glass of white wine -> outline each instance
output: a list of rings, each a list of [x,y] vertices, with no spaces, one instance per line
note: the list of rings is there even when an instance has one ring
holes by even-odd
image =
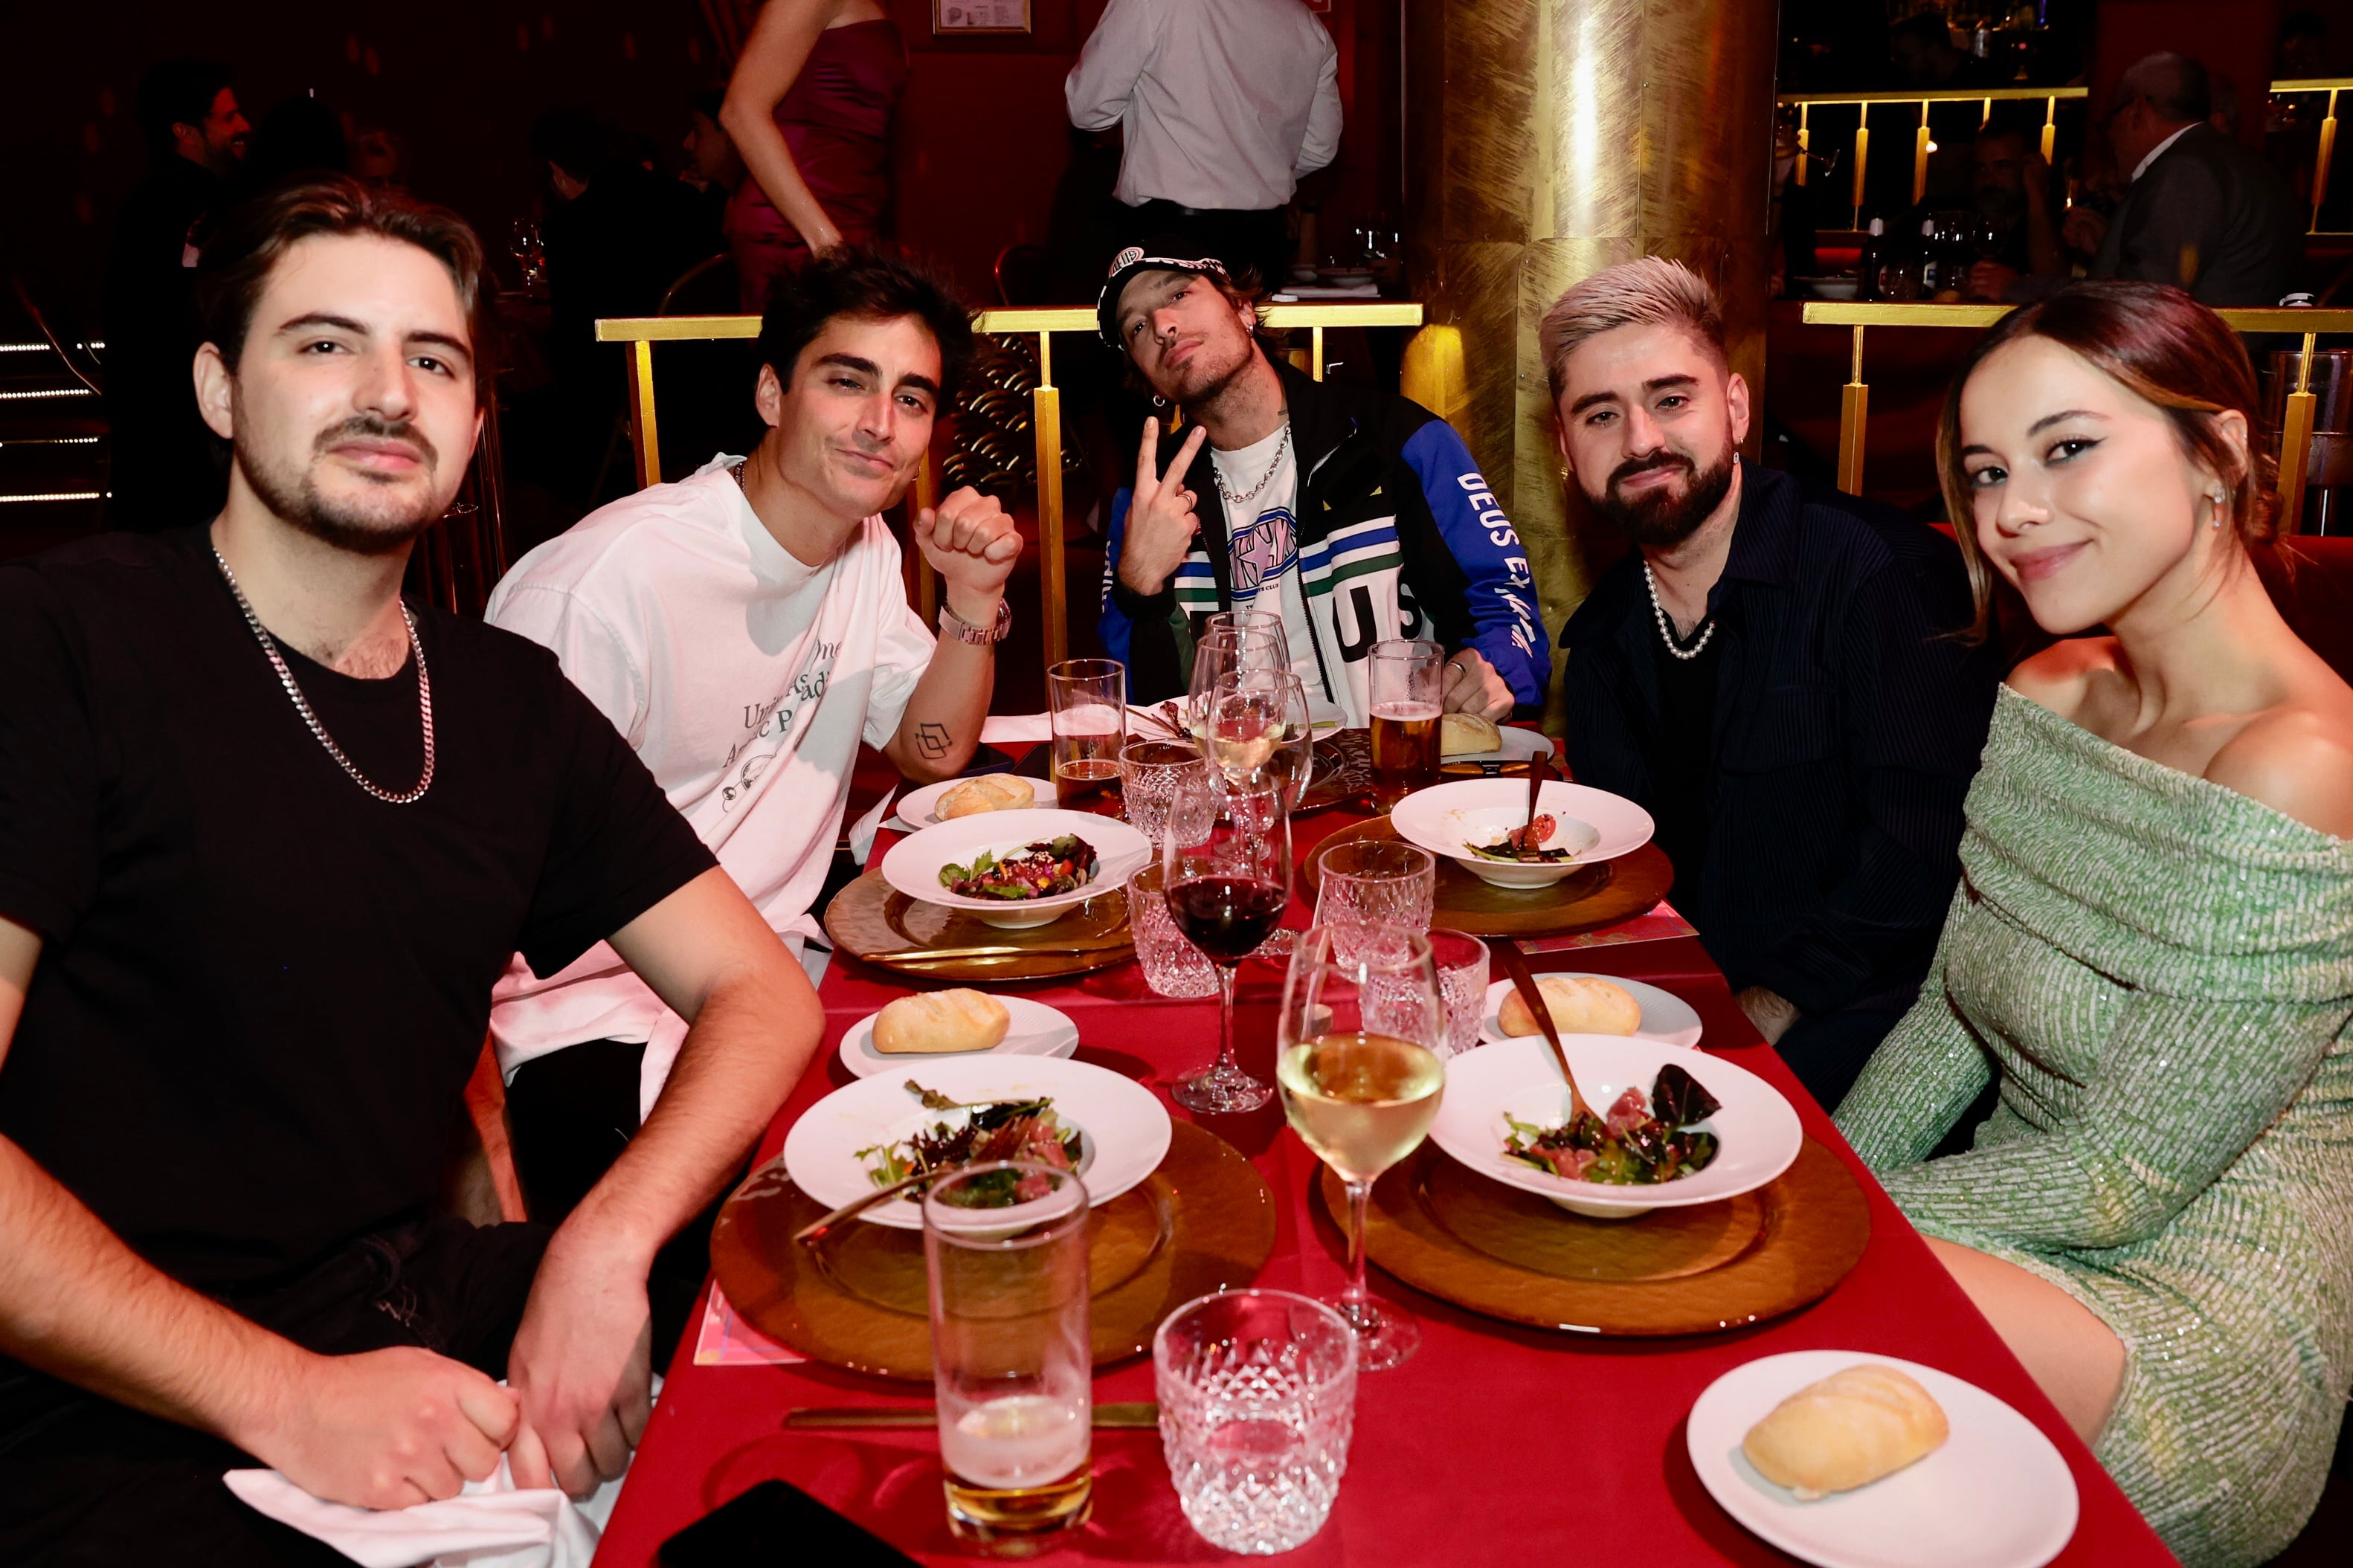
[[[1357,1332],[1360,1370],[1379,1372],[1403,1363],[1419,1346],[1418,1321],[1398,1306],[1377,1306],[1366,1289],[1365,1239],[1366,1206],[1377,1178],[1420,1145],[1438,1112],[1444,1087],[1447,1023],[1429,937],[1401,926],[1354,932],[1348,959],[1341,958],[1333,929],[1317,925],[1300,937],[1289,969],[1279,1023],[1277,1080],[1289,1124],[1345,1184],[1349,1200],[1349,1285],[1333,1305]]]
[[[1286,669],[1276,637],[1264,632],[1225,628],[1207,631],[1196,645],[1185,716],[1189,730],[1208,757],[1204,731],[1219,681],[1230,675],[1248,670],[1277,671]]]
[[[1312,771],[1313,733],[1304,686],[1297,676],[1274,670],[1240,670],[1221,677],[1212,693],[1198,739],[1205,756],[1232,783],[1249,782],[1262,770],[1269,770],[1283,783],[1290,810],[1298,810]]]

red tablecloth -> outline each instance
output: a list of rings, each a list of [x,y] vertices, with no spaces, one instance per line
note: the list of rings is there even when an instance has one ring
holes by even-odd
[[[1685,1452],[1684,1414],[1714,1378],[1750,1360],[1788,1351],[1831,1348],[1902,1357],[1946,1369],[2005,1399],[2042,1427],[2069,1459],[2082,1499],[2081,1522],[2061,1564],[2165,1563],[2171,1557],[1741,1014],[1703,947],[1688,938],[1532,957],[1535,969],[1604,972],[1657,983],[1691,1001],[1705,1022],[1704,1045],[1772,1081],[1799,1110],[1808,1133],[1844,1157],[1870,1196],[1873,1236],[1858,1268],[1821,1302],[1772,1323],[1719,1335],[1663,1341],[1591,1340],[1504,1325],[1421,1295],[1375,1270],[1375,1293],[1408,1304],[1424,1321],[1424,1347],[1404,1368],[1362,1379],[1347,1476],[1331,1521],[1290,1560],[1307,1565],[1497,1563],[1595,1537],[1647,1563],[1790,1562],[1736,1524],[1701,1488]],[[688,1332],[596,1557],[599,1566],[650,1564],[662,1540],[764,1479],[782,1476],[925,1563],[972,1562],[945,1525],[936,1438],[931,1433],[786,1433],[782,1415],[792,1405],[917,1403],[929,1391],[817,1366],[696,1366]],[[1061,1007],[1082,1028],[1081,1058],[1160,1088],[1215,1054],[1217,1004],[1154,997],[1133,964],[1074,980],[1008,988]],[[1093,1521],[1051,1560],[1059,1563],[1186,1564],[1238,1560],[1199,1540],[1183,1519],[1155,1432],[1096,1432]],[[1195,1118],[1249,1155],[1278,1194],[1280,1234],[1259,1284],[1329,1296],[1345,1283],[1343,1238],[1312,1195],[1319,1167],[1272,1107],[1250,1117]],[[843,1030],[909,986],[855,963],[837,961],[820,990],[828,1016],[824,1053],[782,1110],[759,1152],[766,1159],[804,1109],[851,1079],[833,1053]],[[1238,1026],[1244,1065],[1271,1079],[1280,973],[1246,964]],[[1147,1357],[1098,1373],[1098,1400],[1152,1399],[1152,1367]],[[1328,812],[1295,826],[1299,851],[1353,818]]]

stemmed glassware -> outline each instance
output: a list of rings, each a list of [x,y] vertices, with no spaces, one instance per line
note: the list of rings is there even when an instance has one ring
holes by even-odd
[[[1218,612],[1208,616],[1205,624],[1205,636],[1222,630],[1231,630],[1246,635],[1258,634],[1271,637],[1276,644],[1276,665],[1285,670],[1293,668],[1282,616],[1271,611],[1237,610]]]
[[[1282,655],[1282,645],[1275,637],[1262,631],[1227,628],[1207,631],[1197,645],[1185,713],[1187,727],[1198,742],[1219,682],[1227,676],[1248,670],[1286,672],[1289,668]]]
[[[1278,925],[1287,904],[1291,868],[1287,795],[1281,780],[1263,773],[1238,783],[1213,772],[1180,784],[1166,822],[1163,846],[1163,889],[1168,909],[1179,930],[1218,967],[1221,1008],[1220,1050],[1215,1064],[1176,1082],[1170,1093],[1178,1104],[1192,1111],[1210,1113],[1255,1110],[1272,1099],[1273,1087],[1249,1075],[1236,1060],[1233,1012],[1236,970]]]
[[[1366,1286],[1365,1232],[1367,1203],[1377,1178],[1419,1146],[1437,1115],[1445,1082],[1446,1017],[1428,936],[1399,926],[1360,933],[1352,957],[1343,959],[1331,930],[1319,924],[1300,937],[1288,972],[1278,1028],[1277,1076],[1287,1120],[1303,1140],[1345,1183],[1349,1201],[1348,1244],[1350,1283],[1334,1306],[1357,1332],[1360,1370],[1378,1371],[1399,1365],[1419,1348],[1418,1321],[1402,1308],[1376,1306]]]
[[[1209,763],[1228,777],[1240,782],[1263,770],[1274,773],[1284,784],[1289,810],[1297,811],[1312,773],[1313,734],[1305,689],[1298,676],[1275,670],[1241,670],[1221,678],[1212,694],[1198,741]]]

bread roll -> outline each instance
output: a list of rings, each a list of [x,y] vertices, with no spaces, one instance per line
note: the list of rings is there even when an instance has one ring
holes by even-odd
[[[1789,1395],[1747,1432],[1742,1451],[1761,1476],[1806,1500],[1863,1486],[1911,1465],[1944,1444],[1950,1431],[1945,1413],[1915,1380],[1891,1366],[1864,1363],[1847,1368]]]
[[[1641,1021],[1641,1005],[1623,987],[1597,977],[1547,974],[1535,978],[1557,1032],[1630,1036],[1639,1031]],[[1504,1034],[1514,1037],[1542,1033],[1530,1008],[1516,988],[1507,993],[1499,1009],[1499,1025]]]
[[[965,781],[939,796],[934,806],[934,814],[941,822],[983,812],[1029,808],[1036,797],[1031,781],[1010,774],[992,774]]]
[[[1441,753],[1448,755],[1485,753],[1498,751],[1503,747],[1500,729],[1488,719],[1467,712],[1448,712],[1441,717]]]
[[[876,1017],[872,1034],[874,1047],[883,1054],[938,1054],[987,1050],[999,1044],[1009,1031],[1009,1012],[999,999],[967,987],[905,995],[887,1005]]]

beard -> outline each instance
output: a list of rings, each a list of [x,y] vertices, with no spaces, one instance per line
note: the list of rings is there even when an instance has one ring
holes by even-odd
[[[429,480],[426,493],[403,495],[389,486],[378,497],[329,499],[319,488],[315,460],[335,443],[353,436],[409,441],[421,452],[427,477],[438,477],[439,466],[436,447],[412,423],[362,415],[323,430],[314,440],[311,463],[278,467],[243,438],[248,426],[240,406],[236,412],[235,461],[255,494],[275,516],[331,546],[360,555],[383,555],[406,548],[444,514],[450,497],[437,494]]]
[[[1719,460],[1705,471],[1698,471],[1690,458],[1666,448],[1646,458],[1628,460],[1611,473],[1601,495],[1588,494],[1588,501],[1639,545],[1662,550],[1683,543],[1717,508],[1731,489],[1735,455],[1728,445]],[[1680,490],[1662,486],[1638,500],[1629,500],[1618,489],[1626,479],[1652,470],[1680,468],[1691,475]]]
[[[1168,380],[1155,385],[1155,391],[1165,399],[1188,412],[1213,403],[1245,373],[1253,359],[1255,344],[1245,338],[1237,351],[1219,360],[1212,344],[1205,342],[1189,362],[1167,373]]]

